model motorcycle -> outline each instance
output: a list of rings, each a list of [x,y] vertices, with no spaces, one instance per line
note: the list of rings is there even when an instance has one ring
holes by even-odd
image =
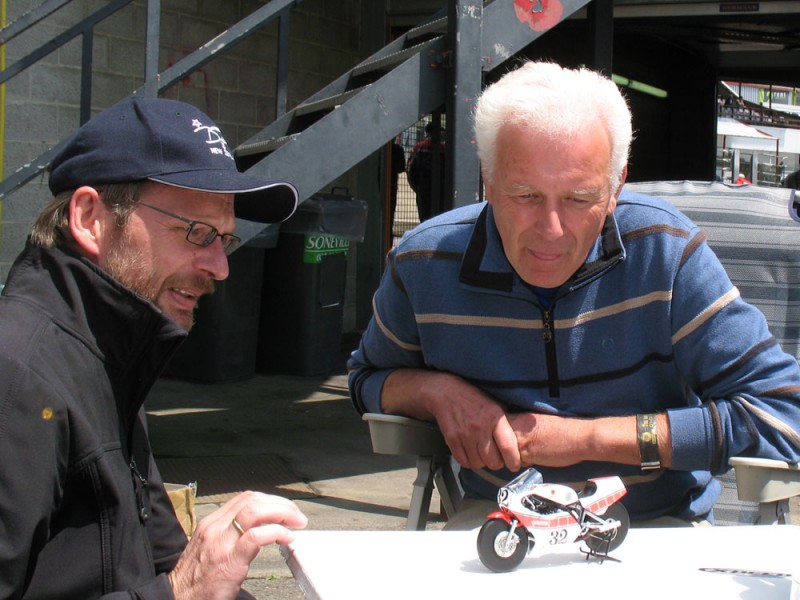
[[[506,572],[516,569],[535,544],[551,546],[583,541],[588,548],[587,555],[608,558],[608,553],[620,545],[626,536],[629,526],[629,518],[626,508],[617,501],[625,495],[626,487],[618,476],[601,477],[588,480],[580,493],[565,485],[544,483],[541,473],[530,467],[498,491],[499,511],[490,514],[478,533],[477,546],[480,559],[487,568],[496,572]]]

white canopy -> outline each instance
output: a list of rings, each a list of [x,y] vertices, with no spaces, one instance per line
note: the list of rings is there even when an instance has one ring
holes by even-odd
[[[717,125],[717,135],[722,137],[720,146],[727,149],[738,149],[753,150],[771,153],[775,153],[777,161],[781,139],[732,118],[719,117]]]
[[[756,128],[731,118],[723,117],[718,118],[717,134],[727,136],[744,137],[769,140],[775,140],[775,137],[765,133]]]

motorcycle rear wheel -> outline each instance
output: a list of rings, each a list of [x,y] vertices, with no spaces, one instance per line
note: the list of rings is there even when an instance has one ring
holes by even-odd
[[[501,519],[490,519],[484,523],[479,532],[477,540],[478,553],[482,563],[489,569],[495,572],[508,572],[517,568],[525,557],[530,545],[528,533],[524,526],[517,526],[513,533],[517,540],[509,540],[511,533],[511,525]]]
[[[610,506],[602,517],[605,519],[612,519],[620,521],[620,526],[615,530],[588,536],[586,537],[585,542],[592,551],[602,554],[606,554],[614,550],[621,545],[627,534],[630,524],[629,514],[626,508],[621,503],[617,503]]]

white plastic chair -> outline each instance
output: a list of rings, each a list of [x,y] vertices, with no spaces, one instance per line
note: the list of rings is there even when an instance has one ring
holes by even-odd
[[[368,423],[374,453],[380,454],[399,455],[412,455],[417,457],[416,463],[417,475],[414,482],[407,523],[407,530],[424,530],[427,523],[434,485],[439,495],[443,511],[448,518],[455,514],[461,502],[462,494],[450,452],[439,429],[435,424],[401,416],[367,413],[361,418]]]
[[[735,472],[737,492],[739,500],[747,502],[757,502],[759,507],[758,525],[788,524],[790,520],[790,499],[800,495],[800,464],[768,459],[741,457],[734,457],[730,460]]]

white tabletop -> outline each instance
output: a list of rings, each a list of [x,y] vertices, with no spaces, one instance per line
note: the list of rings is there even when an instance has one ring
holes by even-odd
[[[588,559],[580,551],[582,544],[534,549],[517,570],[509,573],[491,573],[481,563],[476,550],[477,531],[458,532],[300,531],[291,545],[281,551],[307,598],[328,600],[457,598],[462,599],[510,599],[545,598],[603,600],[671,598],[680,600],[741,598],[753,600],[790,599],[791,578],[708,572],[699,569],[718,567],[787,573],[800,567],[800,527],[784,525],[630,530],[623,544],[610,555],[619,561]]]

